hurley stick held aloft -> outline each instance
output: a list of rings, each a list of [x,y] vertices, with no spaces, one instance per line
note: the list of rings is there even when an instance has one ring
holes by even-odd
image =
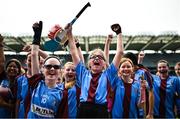
[[[62,47],[66,47],[68,43],[68,38],[67,40],[66,33],[67,31],[63,29],[61,31],[56,33],[54,37],[55,41],[56,41],[61,44]],[[78,13],[75,17],[70,23],[72,26],[75,22],[87,8],[91,6],[89,2],[78,12]]]

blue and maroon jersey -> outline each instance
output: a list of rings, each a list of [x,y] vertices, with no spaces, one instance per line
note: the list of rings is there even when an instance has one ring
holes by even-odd
[[[9,80],[8,80],[5,72],[2,72],[0,75],[0,86],[2,87],[9,88]],[[11,118],[11,112],[8,108],[2,107],[0,105],[0,118]],[[0,95],[0,99],[1,97],[4,101],[8,102],[10,97],[11,97],[9,93],[9,92],[1,94]]]
[[[139,68],[139,69],[135,71],[135,77],[134,78],[139,81],[141,81],[141,77],[143,76],[145,80],[146,80],[148,84],[148,88],[151,89],[153,88],[153,80],[152,76],[148,70],[144,68]]]
[[[12,82],[14,83],[10,85],[10,81],[7,77],[7,75],[5,71],[3,71],[0,75],[0,86],[5,88],[9,88],[11,90],[7,92],[5,92],[2,94],[0,94],[0,99],[1,97],[3,101],[7,103],[9,103],[13,105],[15,105],[17,92],[17,83],[16,78],[13,80],[16,80]],[[9,109],[6,107],[0,107],[0,118],[10,118],[15,116],[15,108],[13,109]]]
[[[118,77],[115,77],[112,79],[108,81],[110,82],[112,87],[115,92],[114,103],[112,111],[112,117],[115,118],[137,118],[138,116],[138,104],[140,97],[140,82],[135,80],[130,85],[129,83],[125,83],[122,79]]]
[[[27,99],[27,95],[29,94],[28,92],[29,90],[28,79],[26,75],[24,74],[20,76],[17,78],[18,89],[17,87],[17,100],[21,101],[20,102],[18,112],[18,118],[23,118],[27,117],[27,114],[25,113],[27,108],[27,104],[25,103]],[[30,99],[28,102],[30,103]],[[30,95],[31,97],[31,94]]]
[[[138,68],[135,72],[135,78],[134,76],[135,80],[136,80],[140,82],[141,82],[143,76],[144,80],[148,81],[147,82],[146,95],[146,114],[148,114],[149,110],[149,90],[152,90],[153,88],[153,79],[151,74],[148,69],[142,66]],[[144,112],[145,114],[144,109],[139,109],[139,115],[141,118],[142,116],[143,118]]]
[[[117,75],[118,69],[112,64],[103,72],[99,76],[99,77],[94,78],[95,80],[91,80],[94,79],[91,77],[93,77],[91,73],[85,66],[81,61],[76,67],[76,71],[77,83],[79,87],[81,87],[80,103],[81,102],[88,102],[92,100],[93,100],[93,103],[98,104],[107,104],[108,86],[108,81],[107,79],[111,80],[112,79]],[[89,93],[89,91],[90,91],[92,93]],[[90,89],[93,88],[95,89]],[[94,90],[92,91],[89,90]]]
[[[176,91],[176,96],[175,101],[177,112],[178,116],[179,116],[180,116],[180,93],[179,96],[177,92]],[[180,81],[180,77],[178,77],[179,82]],[[178,117],[179,119],[180,117]]]
[[[55,117],[57,114],[59,107],[60,104],[63,97],[62,92],[62,87],[57,84],[56,87],[52,88],[49,88],[47,87],[43,78],[40,73],[40,75],[35,75],[34,78],[31,83],[29,81],[29,84],[32,88],[33,90],[31,100],[31,105],[30,109],[28,113],[28,118],[55,118]]]
[[[155,75],[153,75],[154,83],[153,81],[154,97],[154,115],[158,117],[165,118],[173,118],[175,117],[174,112],[174,106],[175,102],[174,101],[174,97],[175,93],[180,94],[180,80],[178,80],[178,78],[174,76],[170,76],[166,79],[165,80],[161,80],[161,78],[159,76]]]
[[[73,87],[66,89],[63,90],[63,99],[62,103],[63,101],[67,104],[63,104],[65,105],[60,108],[63,108],[65,110],[62,117],[65,118],[75,118],[77,117],[77,113],[79,102],[80,92],[80,88],[78,86],[74,85]],[[64,100],[68,100],[69,101],[64,101]]]

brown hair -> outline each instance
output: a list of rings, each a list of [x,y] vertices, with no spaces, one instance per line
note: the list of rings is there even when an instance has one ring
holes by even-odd
[[[62,69],[62,63],[60,59],[58,58],[60,57],[54,56],[49,56],[45,59],[44,60],[44,64],[45,64],[47,60],[53,58],[58,60],[61,66]]]
[[[159,60],[157,64],[158,65],[160,63],[165,63],[169,68],[169,64],[168,61],[164,60]]]
[[[176,66],[180,66],[180,62],[178,62],[174,65]]]

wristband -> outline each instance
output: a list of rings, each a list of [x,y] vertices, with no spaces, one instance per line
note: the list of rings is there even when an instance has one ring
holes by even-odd
[[[77,48],[81,47],[80,46],[79,42],[77,42],[76,45]]]

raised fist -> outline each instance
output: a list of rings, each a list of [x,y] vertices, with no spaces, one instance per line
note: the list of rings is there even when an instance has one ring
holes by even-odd
[[[118,24],[113,24],[112,26],[111,24],[111,29],[118,35],[120,33],[122,33],[121,28],[122,27]]]
[[[113,34],[109,34],[107,37],[107,39],[110,43],[111,42],[113,38]]]
[[[58,32],[62,31],[62,26],[61,28],[59,24],[57,24],[51,28],[49,32],[48,36],[50,39],[54,39],[56,36]]]
[[[140,51],[139,55],[138,53],[138,64],[141,64],[142,63],[145,56],[145,53],[143,51]]]
[[[40,42],[42,30],[43,22],[41,21],[40,20],[38,24],[37,22],[35,23],[34,23],[32,27],[34,32],[33,40],[32,44],[40,45]]]

